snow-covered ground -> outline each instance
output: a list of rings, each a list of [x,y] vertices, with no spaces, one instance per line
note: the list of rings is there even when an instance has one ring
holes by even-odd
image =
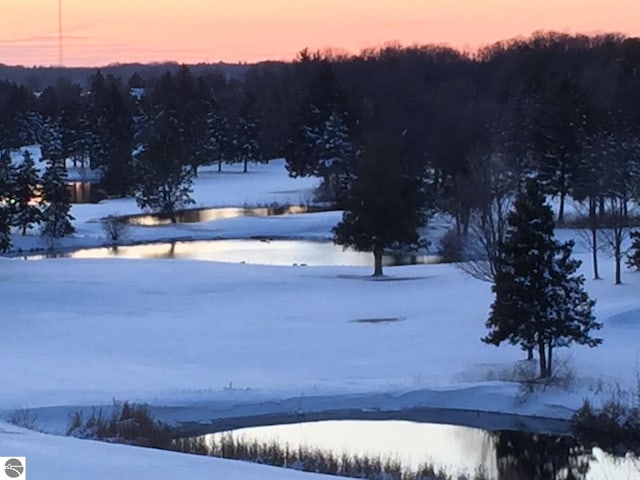
[[[37,422],[44,431],[63,431],[70,411],[120,400],[146,402],[162,411],[165,420],[209,422],[216,418],[279,413],[298,414],[338,408],[377,410],[422,407],[454,408],[567,418],[585,397],[607,396],[614,388],[635,389],[640,349],[640,275],[625,271],[623,286],[613,287],[609,260],[602,264],[605,280],[587,282],[587,289],[597,301],[596,313],[603,326],[604,345],[595,349],[577,347],[558,352],[557,361],[565,363],[577,378],[572,386],[523,396],[518,385],[509,381],[523,353],[516,347],[491,347],[480,342],[492,297],[489,285],[470,278],[449,264],[386,268],[387,277],[375,281],[366,267],[294,267],[233,264],[188,260],[64,259],[34,261],[0,258],[0,301],[5,342],[0,352],[4,388],[0,389],[0,410],[7,417],[19,408],[39,408]],[[31,478],[101,478],[175,478],[176,467],[189,478],[270,478],[272,470],[226,462],[41,435],[0,423],[0,455],[28,456]],[[193,188],[199,206],[251,205],[277,202],[294,204],[308,201],[314,180],[288,178],[282,161],[253,167],[248,175],[204,169]],[[234,218],[201,224],[131,228],[130,241],[175,237],[210,238],[261,235],[327,238],[339,217],[335,212],[268,218]],[[138,212],[132,199],[73,206],[78,234],[61,246],[93,246],[105,242],[99,219],[106,215]],[[32,249],[40,241],[34,234],[25,238],[14,237],[17,248]],[[578,248],[585,275],[589,277],[588,253]],[[357,320],[390,318],[398,321],[376,323]],[[303,474],[277,471],[280,479]],[[558,236],[565,238],[573,232],[561,231]]]

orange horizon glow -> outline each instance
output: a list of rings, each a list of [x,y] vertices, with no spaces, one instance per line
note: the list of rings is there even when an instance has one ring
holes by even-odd
[[[255,62],[263,60],[291,60],[301,49],[320,50],[331,48],[351,53],[390,43],[405,45],[424,44],[441,44],[468,51],[502,40],[525,36],[537,31],[553,31],[590,34],[615,32],[640,37],[640,2],[635,0],[294,0],[63,0],[64,66],[101,66],[114,63],[175,61],[180,63],[223,62]],[[58,64],[58,0],[0,0],[0,63],[25,66]]]

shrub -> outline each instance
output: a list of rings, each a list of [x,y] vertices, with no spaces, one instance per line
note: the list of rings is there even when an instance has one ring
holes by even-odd
[[[82,438],[92,438],[110,442],[158,448],[169,448],[172,443],[171,429],[165,424],[154,419],[151,415],[146,405],[124,403],[108,418],[103,417],[102,410],[94,410],[89,418],[84,422],[82,412],[76,412],[71,415],[69,426],[66,434]]]
[[[126,238],[128,231],[129,225],[126,221],[119,217],[114,215],[109,215],[101,220],[101,224],[103,229],[107,237],[112,243],[116,243],[122,239]]]
[[[17,426],[28,429],[33,430],[37,430],[37,415],[28,409],[24,408],[19,408],[12,413],[9,418],[9,422]]]
[[[636,270],[640,270],[640,231],[637,230],[630,233],[630,237],[632,242],[627,257],[626,263],[628,267]]]
[[[572,430],[577,441],[581,444],[592,448],[597,447],[616,456],[625,456],[628,452],[632,452],[636,455],[640,454],[640,410],[636,407],[630,407],[618,400],[608,400],[600,409],[595,408],[587,399],[571,419]]]
[[[464,241],[462,236],[458,234],[455,228],[451,228],[440,239],[438,245],[438,254],[441,258],[442,262],[446,263],[461,262],[464,258]]]

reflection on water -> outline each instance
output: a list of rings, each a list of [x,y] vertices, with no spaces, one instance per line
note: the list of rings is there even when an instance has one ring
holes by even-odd
[[[234,439],[247,442],[276,443],[293,451],[303,447],[334,452],[339,459],[342,454],[389,458],[399,461],[407,470],[415,471],[425,463],[433,466],[435,471],[442,471],[452,478],[483,478],[501,480],[571,480],[640,479],[640,462],[635,457],[616,458],[597,449],[592,450],[580,447],[572,437],[543,435],[520,432],[491,432],[473,428],[402,421],[325,421],[318,422],[240,429],[232,432]],[[209,445],[220,444],[231,432],[223,432],[200,437]]]
[[[82,258],[103,258],[114,257],[138,259],[170,258],[270,265],[351,266],[373,266],[373,254],[342,248],[329,242],[321,242],[294,240],[216,240],[161,243],[118,247],[85,249],[66,254],[55,255],[55,257]],[[382,263],[387,266],[433,263],[437,261],[437,257],[425,255],[407,255],[395,256],[387,255]],[[31,259],[47,258],[45,256],[38,256]]]
[[[321,212],[330,211],[331,209],[325,207],[309,206],[279,206],[275,205],[270,207],[243,208],[233,207],[190,209],[178,211],[175,215],[175,223],[191,223],[206,222],[244,216],[249,216],[266,217],[271,216]],[[154,226],[171,224],[172,222],[170,215],[156,214],[140,214],[120,217],[128,224],[141,226]]]

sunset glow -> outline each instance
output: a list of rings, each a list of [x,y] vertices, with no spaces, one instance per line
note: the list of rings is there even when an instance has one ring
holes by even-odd
[[[404,45],[435,43],[447,44],[458,48],[471,49],[496,41],[529,34],[538,30],[552,30],[570,33],[620,32],[632,36],[640,35],[640,2],[634,0],[359,0],[63,0],[64,64],[68,66],[94,66],[112,63],[170,61],[189,62],[253,62],[266,59],[290,59],[305,46],[313,49],[334,48],[356,53],[365,48],[395,41]],[[0,64],[49,65],[58,64],[58,0],[0,0]]]

